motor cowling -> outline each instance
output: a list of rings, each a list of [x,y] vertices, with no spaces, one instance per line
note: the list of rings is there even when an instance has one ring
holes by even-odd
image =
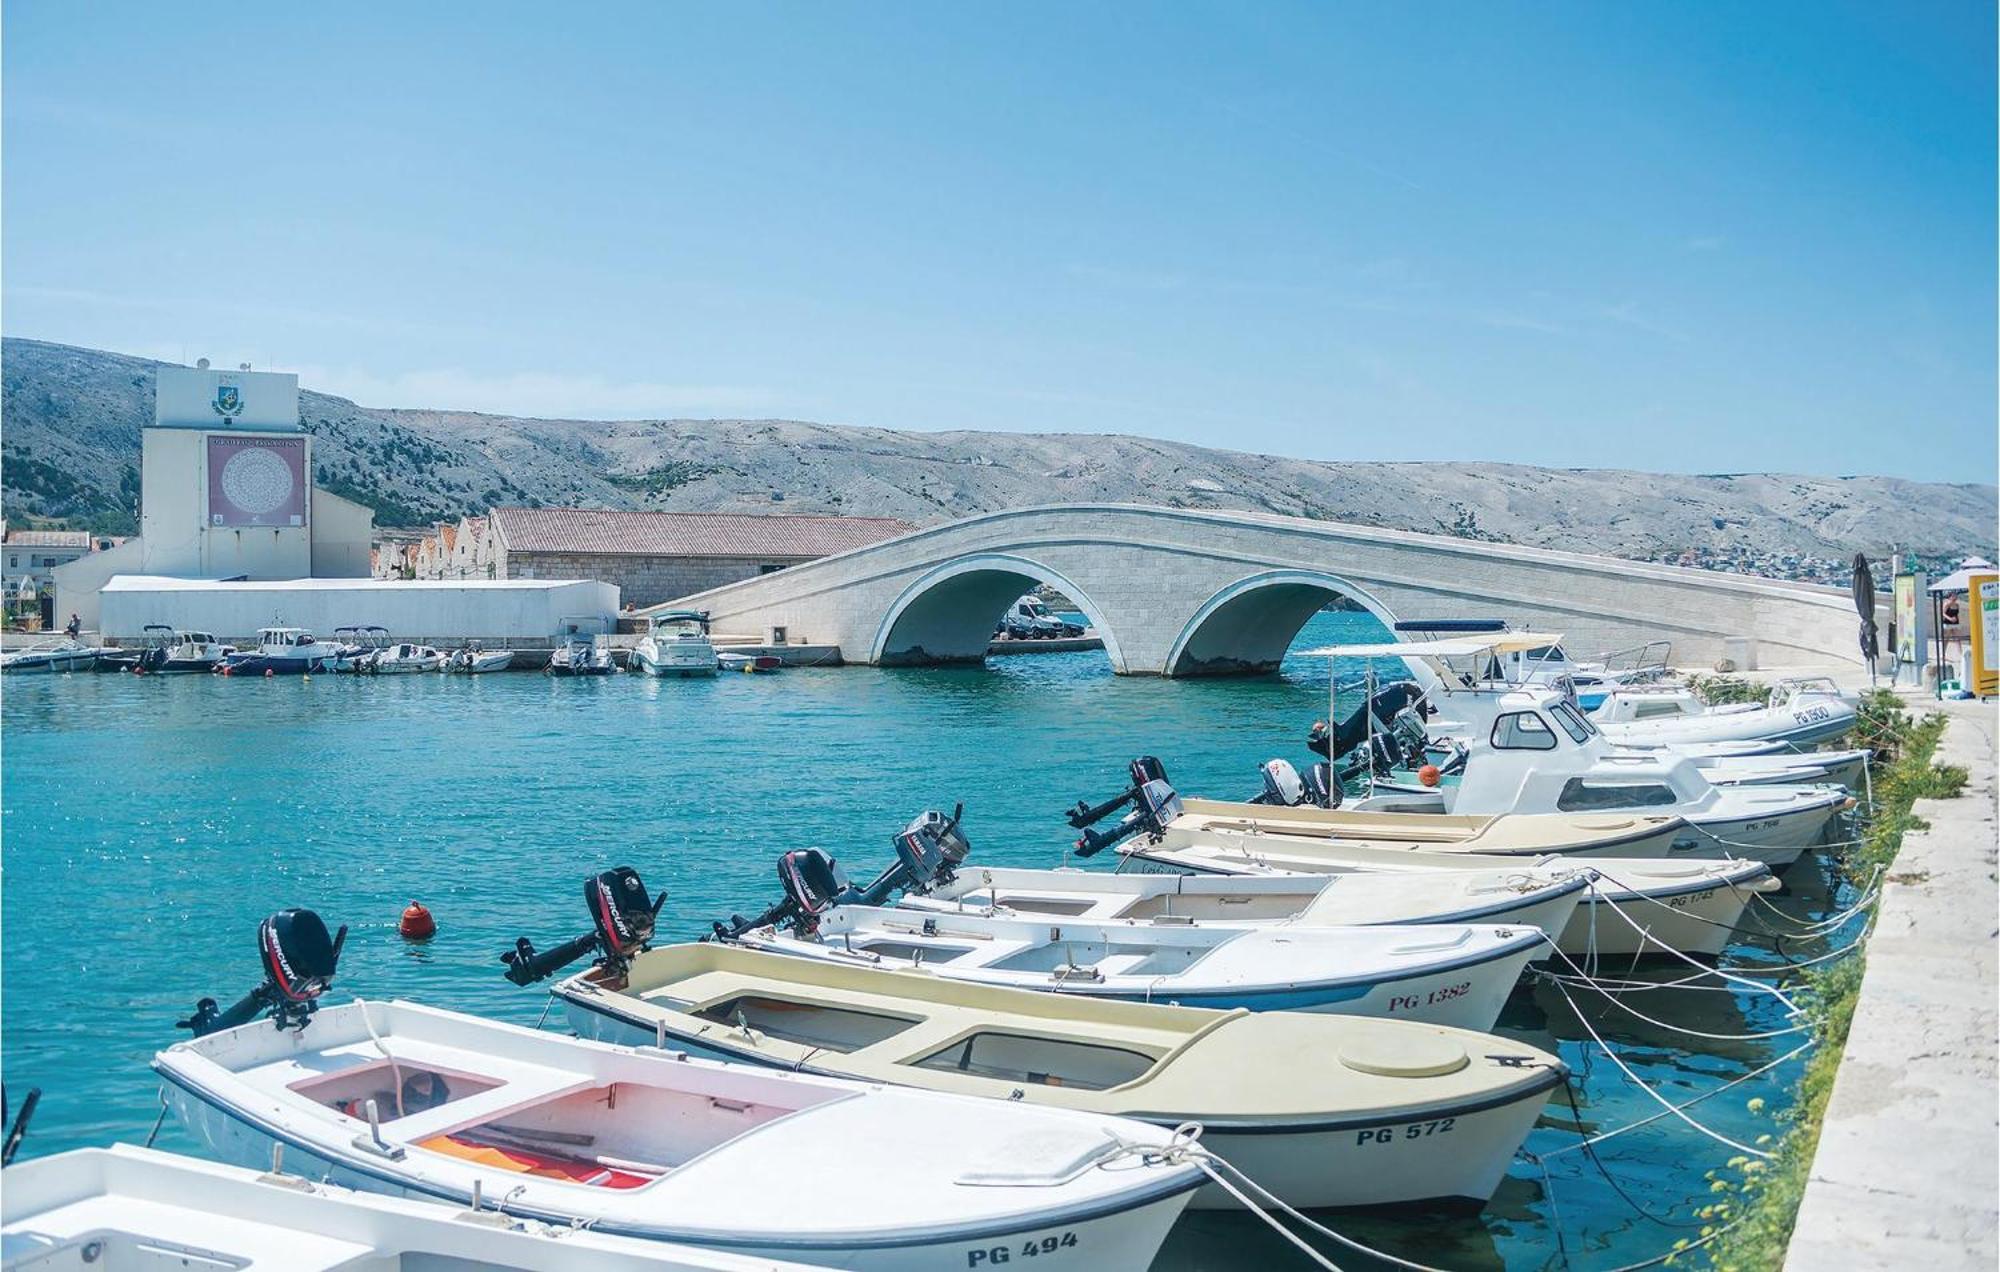
[[[583,901],[592,921],[592,930],[546,951],[538,951],[529,937],[518,937],[514,948],[501,956],[507,980],[521,986],[532,984],[592,953],[598,954],[597,964],[612,978],[622,977],[633,957],[647,949],[656,927],[658,913],[667,898],[665,890],[650,898],[638,872],[630,866],[620,866],[583,880]]]
[[[196,1037],[249,1023],[261,1014],[268,1013],[278,1028],[303,1028],[334,978],[347,929],[344,925],[330,935],[320,917],[311,909],[296,908],[279,911],[259,922],[256,938],[259,963],[264,981],[225,1011],[213,997],[203,997],[188,1018],[177,1022],[175,1027],[189,1029]]]
[[[972,851],[969,842],[960,829],[963,809],[961,804],[950,818],[935,810],[928,810],[914,819],[895,837],[894,845],[899,867],[897,885],[915,891],[923,891],[950,880]]]
[[[1263,794],[1255,802],[1287,807],[1300,805],[1306,798],[1305,786],[1296,768],[1289,762],[1281,758],[1274,758],[1263,763],[1260,767],[1264,787]]]

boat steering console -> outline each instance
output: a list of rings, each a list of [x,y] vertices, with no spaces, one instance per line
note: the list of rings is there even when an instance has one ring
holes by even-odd
[[[544,952],[538,952],[529,937],[518,937],[514,949],[502,955],[507,980],[524,987],[544,979],[591,953],[598,953],[596,963],[610,979],[622,979],[633,957],[649,948],[659,911],[668,896],[664,890],[651,899],[636,869],[622,865],[584,880],[583,900],[592,922],[592,930]]]
[[[921,892],[950,881],[972,849],[960,830],[964,806],[959,803],[949,817],[930,809],[911,821],[892,841],[897,860],[863,888],[852,884],[833,858],[816,848],[792,850],[781,855],[776,866],[785,897],[754,918],[733,914],[728,922],[717,921],[711,925],[711,939],[726,942],[756,928],[786,925],[803,937],[815,933],[821,916],[837,905],[879,905],[899,890]]]
[[[220,1010],[216,998],[202,997],[190,1017],[176,1022],[175,1028],[188,1029],[197,1037],[246,1024],[267,1012],[278,1029],[303,1029],[316,1009],[318,999],[330,987],[348,928],[343,924],[331,938],[319,916],[313,910],[293,908],[277,912],[259,923],[257,940],[264,981],[227,1010]]]

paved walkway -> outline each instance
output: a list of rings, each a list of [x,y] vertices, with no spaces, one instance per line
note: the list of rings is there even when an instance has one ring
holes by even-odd
[[[1919,801],[1914,810],[1931,828],[1908,834],[1889,874],[1868,955],[1862,992],[1785,1266],[1788,1272],[1824,1272],[1828,1269],[1993,1269],[2000,1258],[2000,1169],[2000,1087],[1996,1087],[1996,1038],[2000,1036],[2000,1012],[1996,1012],[1996,814],[1995,747],[2000,718],[1993,703],[1941,703],[1952,718],[1936,758],[1968,769],[1972,780],[1957,800]],[[1940,704],[1912,693],[1912,709],[1924,712]]]

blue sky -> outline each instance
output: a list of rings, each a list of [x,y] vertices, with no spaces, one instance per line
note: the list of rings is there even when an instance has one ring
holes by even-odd
[[[1991,4],[741,5],[157,5],[11,0],[4,26],[4,331],[173,359],[251,360],[370,405],[455,407],[566,416],[777,416],[901,428],[1124,432],[1324,459],[1476,459],[1701,471],[1871,472],[1989,483],[1995,476],[1995,30]]]

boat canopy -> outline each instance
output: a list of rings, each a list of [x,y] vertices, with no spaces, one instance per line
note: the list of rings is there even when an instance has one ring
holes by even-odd
[[[1446,639],[1328,646],[1302,651],[1301,656],[1316,657],[1365,657],[1440,658],[1523,652],[1560,645],[1562,634],[1529,632],[1501,632],[1488,635],[1471,635]]]

